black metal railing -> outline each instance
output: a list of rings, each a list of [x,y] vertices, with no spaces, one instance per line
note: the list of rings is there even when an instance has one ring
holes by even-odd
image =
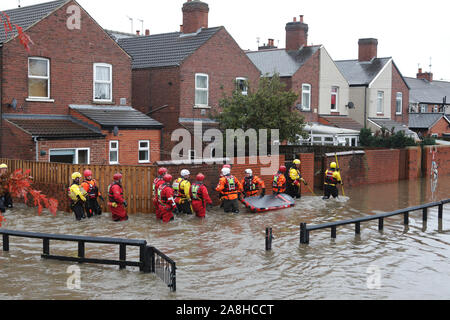
[[[26,232],[0,229],[3,241],[3,251],[10,252],[10,237],[14,237],[40,239],[43,241],[43,254],[40,256],[44,259],[82,263],[87,263],[109,265],[118,265],[121,270],[128,266],[137,267],[144,273],[154,273],[158,276],[170,287],[172,291],[176,291],[176,265],[174,261],[155,248],[147,245],[146,240],[135,240],[112,238],[92,237],[50,234]],[[119,260],[86,258],[85,247],[86,243],[97,244],[119,245]],[[78,242],[78,257],[59,256],[50,254],[50,241],[57,241]],[[139,261],[127,261],[127,246],[135,247],[139,247]],[[164,266],[163,271],[160,266]]]
[[[384,220],[390,217],[400,215],[404,215],[404,225],[409,225],[409,217],[411,212],[422,210],[422,218],[425,224],[428,219],[428,208],[438,207],[438,217],[441,221],[443,218],[443,208],[445,204],[450,203],[450,199],[440,201],[399,210],[393,212],[360,218],[336,222],[321,224],[322,225],[309,226],[305,223],[300,224],[300,244],[309,244],[310,240],[310,232],[313,231],[325,229],[331,229],[331,238],[336,239],[337,235],[337,227],[354,224],[355,226],[355,235],[361,235],[361,223],[376,220],[378,220],[378,228],[381,232],[384,228]]]

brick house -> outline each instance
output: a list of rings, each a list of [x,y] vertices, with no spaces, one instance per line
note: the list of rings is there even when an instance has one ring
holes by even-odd
[[[450,117],[442,113],[409,113],[409,129],[417,133],[421,137],[425,137],[429,136],[437,138],[450,137]]]
[[[1,134],[0,153],[2,157],[41,161],[87,164],[115,164],[128,165],[149,164],[159,160],[160,137],[162,124],[129,106],[131,102],[131,58],[97,23],[75,0],[59,0],[5,11],[14,24],[21,26],[34,42],[29,52],[20,44],[17,33],[11,32],[7,34],[0,27],[0,47],[1,123]]]
[[[354,103],[354,108],[349,111],[349,116],[362,125],[371,128],[376,131],[383,127],[388,129],[395,128],[395,131],[403,131],[408,134],[411,134],[408,127],[409,86],[391,57],[383,58],[377,58],[378,44],[378,39],[368,38],[359,40],[359,52],[358,59],[354,60],[349,60],[335,61],[338,67],[347,80],[350,86],[350,101]]]
[[[349,117],[349,84],[323,45],[308,45],[308,35],[309,27],[301,16],[298,22],[296,17],[290,22],[286,24],[286,48],[280,49],[273,45],[273,39],[269,39],[268,44],[260,47],[257,51],[248,51],[247,55],[260,70],[263,77],[270,77],[278,73],[287,90],[291,90],[300,95],[296,103],[295,109],[302,114],[308,124],[306,130],[311,132],[310,143],[319,144],[342,144],[357,145],[359,132],[362,126]],[[342,138],[340,143],[336,137]]]
[[[132,65],[133,71],[132,81],[133,85],[133,105],[144,113],[164,124],[161,156],[163,160],[171,159],[171,151],[176,142],[171,141],[172,132],[177,129],[184,128],[194,134],[194,122],[202,122],[203,132],[209,128],[217,127],[217,123],[210,119],[210,112],[218,111],[219,102],[224,94],[229,95],[238,87],[245,93],[249,87],[257,86],[260,76],[260,72],[223,26],[217,27],[208,27],[209,5],[203,2],[190,0],[183,4],[183,24],[178,32],[151,35],[147,32],[143,36],[118,37],[118,43],[133,59]]]

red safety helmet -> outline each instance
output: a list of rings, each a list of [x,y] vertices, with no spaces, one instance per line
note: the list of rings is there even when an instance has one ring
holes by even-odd
[[[84,177],[86,178],[92,176],[92,171],[90,170],[85,170],[84,173]]]
[[[281,166],[279,169],[280,172],[282,173],[286,173],[287,169],[286,166]]]
[[[161,168],[158,170],[158,174],[161,176],[165,175],[168,171],[168,169],[166,168]]]
[[[168,174],[167,173],[164,177],[164,181],[169,182],[171,182],[173,178],[172,175]]]
[[[222,167],[225,168],[231,169],[231,165],[227,164],[226,164]]]
[[[122,174],[118,173],[116,173],[113,178],[115,181],[118,181],[122,179],[123,178]]]
[[[204,181],[205,180],[205,176],[201,173],[199,173],[196,178],[197,181]]]

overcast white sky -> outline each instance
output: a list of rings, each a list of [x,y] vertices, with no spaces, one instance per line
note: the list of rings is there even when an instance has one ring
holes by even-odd
[[[444,79],[450,81],[450,1],[446,0],[340,0],[315,0],[308,1],[288,0],[205,0],[210,6],[209,27],[224,26],[242,48],[256,50],[258,36],[262,45],[269,38],[273,38],[280,48],[285,47],[285,23],[292,21],[294,16],[305,15],[305,21],[309,26],[309,44],[323,44],[334,60],[356,59],[358,54],[358,38],[378,38],[378,57],[392,57],[404,76],[415,77],[419,63],[425,72],[430,70],[430,56],[432,60],[432,71],[436,80]],[[131,23],[127,16],[134,18],[134,30],[141,29],[142,24],[138,19],[144,20],[144,29],[149,29],[152,34],[178,31],[182,20],[182,5],[186,0],[77,0],[100,25],[107,29],[127,32],[131,32]],[[19,0],[0,0],[0,10],[16,8]],[[22,6],[48,2],[48,0],[20,0]]]

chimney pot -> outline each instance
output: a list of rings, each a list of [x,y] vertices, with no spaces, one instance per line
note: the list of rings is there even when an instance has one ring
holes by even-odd
[[[137,34],[139,37],[140,33],[140,30],[137,30],[136,32],[136,36]]]
[[[297,22],[297,18],[295,16],[293,19],[293,22]]]
[[[148,29],[145,30],[145,35],[148,36],[150,35],[150,30]]]
[[[300,22],[303,23],[304,22],[303,17],[305,16],[301,15],[300,16]]]

